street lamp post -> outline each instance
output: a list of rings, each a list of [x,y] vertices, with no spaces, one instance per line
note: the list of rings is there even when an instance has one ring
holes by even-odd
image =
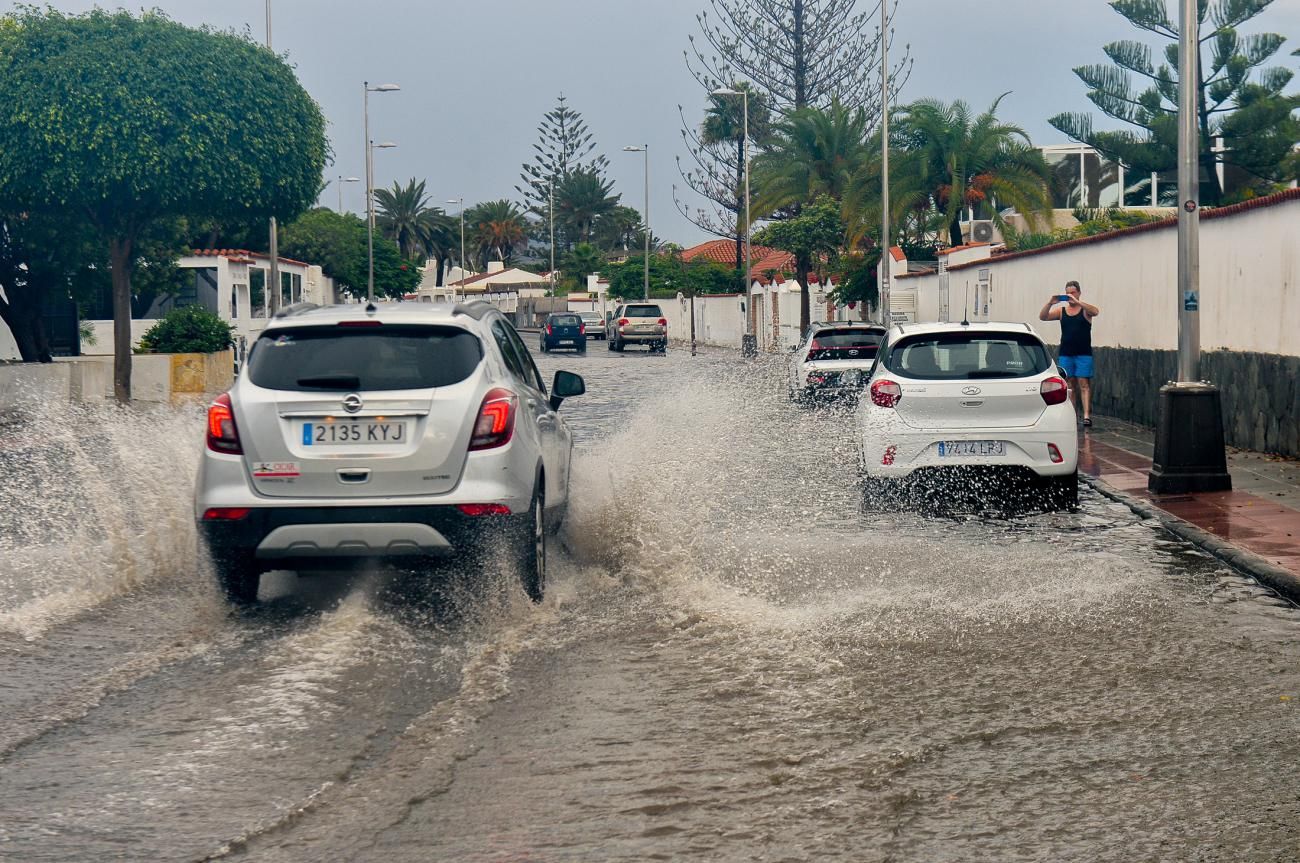
[[[368,115],[368,97],[370,92],[389,92],[401,90],[397,84],[381,84],[371,88],[367,82],[363,82],[363,117],[365,141],[366,197],[368,240],[368,268],[367,301],[373,303],[374,293],[373,256],[373,224],[374,220],[373,207],[373,142],[369,136]],[[382,143],[379,147],[390,147],[395,145]]]
[[[463,299],[463,292],[466,274],[467,270],[465,264],[465,245],[464,222],[464,199],[463,196],[456,199],[450,199],[446,203],[457,203],[459,211],[460,233],[460,258],[459,263],[461,271],[460,283],[461,289],[461,299]]]
[[[1199,326],[1199,139],[1198,127],[1199,23],[1197,0],[1179,0],[1180,13],[1179,34],[1178,188],[1180,204],[1177,227],[1177,300],[1178,318],[1177,380],[1160,388],[1158,419],[1152,465],[1148,477],[1148,491],[1159,494],[1231,490],[1231,477],[1227,470],[1220,389],[1199,378],[1200,343]]]
[[[343,186],[345,183],[360,182],[360,178],[352,177],[346,177],[339,175],[337,180],[339,201],[338,210],[340,214],[343,212]]]
[[[622,149],[626,152],[643,152],[644,156],[645,194],[643,222],[645,234],[643,292],[643,299],[648,299],[650,261],[649,257],[650,249],[649,190],[648,143],[638,146],[626,146]]]
[[[554,297],[556,288],[555,273],[555,241],[554,218],[554,175],[552,175],[550,183],[549,195],[550,251],[550,264],[549,277],[551,288],[550,292],[552,297]]]
[[[742,156],[744,180],[745,268],[743,276],[745,308],[745,335],[741,350],[749,356],[756,352],[756,340],[753,328],[753,317],[749,308],[751,276],[751,225],[750,202],[750,162],[748,140],[748,90],[742,90],[720,87],[712,91],[712,95],[742,95]]]
[[[882,322],[887,328],[893,322],[890,298],[891,280],[890,268],[892,263],[889,187],[889,80],[887,54],[888,40],[886,2],[881,0],[881,73],[882,193],[882,223],[879,294]]]

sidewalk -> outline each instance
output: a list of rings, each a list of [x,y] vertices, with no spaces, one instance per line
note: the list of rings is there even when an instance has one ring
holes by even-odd
[[[1158,496],[1146,490],[1154,443],[1154,430],[1105,417],[1094,417],[1094,426],[1080,434],[1079,470],[1082,476],[1098,480],[1138,510],[1153,509],[1174,529],[1221,557],[1295,599],[1300,599],[1300,461],[1241,450],[1228,449],[1228,467],[1233,483],[1232,491]],[[1190,524],[1196,531],[1179,530],[1178,519]],[[1246,554],[1231,554],[1233,548]]]

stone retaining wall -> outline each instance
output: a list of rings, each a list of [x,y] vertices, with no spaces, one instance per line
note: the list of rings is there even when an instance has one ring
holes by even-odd
[[[1235,351],[1212,351],[1201,353],[1201,376],[1220,387],[1224,415],[1225,439],[1228,446],[1300,458],[1300,357]],[[1163,384],[1177,376],[1176,351],[1094,346],[1093,411],[1150,427],[1157,424],[1158,392]]]

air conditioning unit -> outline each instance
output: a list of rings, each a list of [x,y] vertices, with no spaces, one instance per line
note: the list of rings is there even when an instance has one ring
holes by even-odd
[[[990,220],[974,220],[969,223],[968,242],[975,243],[991,243],[995,241],[994,223]]]

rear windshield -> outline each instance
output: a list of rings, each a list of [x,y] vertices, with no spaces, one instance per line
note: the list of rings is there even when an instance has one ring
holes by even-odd
[[[879,345],[883,338],[883,332],[863,329],[835,329],[818,331],[812,339],[822,348],[852,348],[875,347]]]
[[[266,332],[254,343],[247,367],[253,383],[262,388],[297,391],[424,389],[450,385],[466,379],[481,362],[482,350],[478,337],[460,328],[400,325],[384,325],[375,327],[308,327]]]
[[[1042,373],[1050,367],[1051,361],[1043,344],[1030,334],[998,333],[944,333],[907,338],[892,346],[883,362],[890,371],[913,378],[944,380],[1028,377]]]
[[[662,312],[659,305],[630,305],[625,308],[624,317],[662,317]]]
[[[550,322],[554,325],[561,326],[578,326],[581,322],[577,315],[555,315],[550,318]]]

